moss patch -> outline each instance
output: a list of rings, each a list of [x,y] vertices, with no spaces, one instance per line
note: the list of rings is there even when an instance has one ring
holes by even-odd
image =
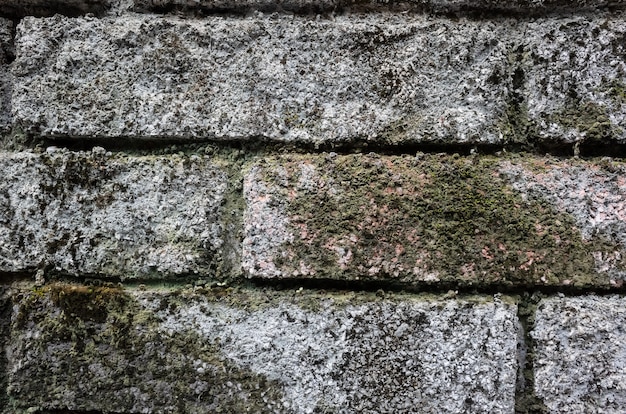
[[[220,343],[208,341],[191,331],[168,334],[159,329],[159,321],[151,311],[141,306],[135,297],[118,288],[95,287],[56,284],[26,292],[14,298],[18,316],[13,323],[12,353],[22,368],[12,376],[9,386],[11,403],[16,410],[30,408],[47,409],[97,410],[105,406],[109,410],[123,412],[136,412],[155,409],[176,413],[222,412],[227,413],[263,412],[280,407],[282,398],[281,387],[276,382],[236,365],[221,355]],[[33,338],[28,334],[37,332]]]
[[[497,172],[500,159],[493,157],[462,157],[441,154],[416,157],[382,157],[371,155],[328,156],[324,157],[292,156],[278,159],[272,167],[265,169],[265,180],[288,201],[287,210],[293,241],[284,244],[281,256],[275,260],[285,275],[353,279],[392,279],[404,282],[449,282],[461,285],[479,285],[496,284],[530,286],[537,284],[553,285],[570,284],[577,286],[606,285],[609,278],[596,272],[592,252],[615,252],[616,246],[602,240],[584,241],[572,217],[558,212],[544,202],[524,199],[507,185]],[[278,171],[278,165],[287,170],[288,183]]]

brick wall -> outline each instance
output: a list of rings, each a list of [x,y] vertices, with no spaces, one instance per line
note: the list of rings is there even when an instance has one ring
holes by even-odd
[[[626,26],[622,1],[422,0],[397,1],[297,0],[0,0],[0,413],[526,413],[622,413],[626,411],[626,156]]]

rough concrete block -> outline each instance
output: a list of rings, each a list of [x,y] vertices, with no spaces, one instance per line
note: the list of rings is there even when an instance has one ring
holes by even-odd
[[[513,0],[426,0],[388,1],[374,0],[357,2],[349,0],[202,0],[134,0],[134,11],[160,11],[172,9],[186,11],[240,11],[245,10],[280,11],[336,11],[349,10],[353,12],[358,11],[390,10],[401,11],[467,12],[478,11],[503,12],[518,12],[531,13],[537,15],[557,11],[574,11],[593,10],[607,7],[618,8],[624,5],[623,0],[614,1],[600,0],[541,0],[537,1]]]
[[[462,157],[444,154],[411,156],[331,155],[290,155],[263,159],[249,167],[244,183],[246,210],[244,218],[243,267],[248,276],[266,278],[326,278],[356,280],[384,280],[405,283],[449,283],[461,285],[560,285],[620,287],[626,278],[625,235],[626,199],[625,165],[621,162],[606,160],[600,161],[560,160],[548,157],[479,157]]]
[[[334,144],[362,141],[384,144],[415,143],[456,143],[499,144],[537,140],[560,144],[584,140],[624,140],[626,135],[623,75],[626,69],[622,51],[626,25],[620,13],[534,19],[495,18],[488,20],[434,18],[428,15],[376,13],[337,16],[331,20],[283,15],[257,15],[245,18],[212,17],[200,20],[138,15],[101,19],[56,17],[48,19],[25,18],[18,27],[13,109],[17,122],[31,132],[49,136],[92,137],[166,137],[182,139],[257,139]]]
[[[0,15],[12,17],[35,16],[51,16],[57,13],[68,15],[78,15],[90,13],[101,14],[115,1],[107,0],[0,0]]]
[[[418,407],[423,413],[458,412],[513,412],[517,364],[517,307],[509,299],[484,297],[453,299],[402,295],[328,294],[234,290],[204,290],[200,292],[143,292],[114,289],[56,285],[25,291],[15,298],[11,337],[8,347],[10,399],[16,409],[38,409],[143,413],[269,412],[286,413],[332,412],[337,413],[409,412]]]
[[[68,18],[24,19],[18,27],[17,59],[14,65],[17,86],[13,104],[16,121],[29,131],[49,136],[92,137],[171,137],[183,139],[267,139],[315,143],[342,143],[358,140],[385,142],[500,142],[510,81],[508,51],[509,32],[519,26],[513,19],[488,21],[434,19],[423,15],[373,14],[338,16],[331,20],[281,15],[230,18],[215,16],[201,20],[135,15],[109,19]]]
[[[513,84],[523,84],[525,100],[513,106],[518,117],[528,117],[528,124],[519,123],[519,128],[527,128],[527,133],[541,141],[556,142],[584,142],[599,143],[614,140],[623,143],[626,139],[626,87],[624,82],[626,47],[626,24],[623,14],[611,15],[601,15],[595,18],[580,16],[558,18],[548,22],[541,20],[529,22],[526,28],[526,42],[519,45],[513,58],[521,63]]]
[[[626,409],[626,333],[624,329],[626,322],[626,298],[617,296],[607,297],[588,296],[575,298],[554,298],[542,300],[537,309],[535,326],[531,334],[535,342],[534,363],[535,375],[535,394],[541,398],[550,411],[567,414],[572,413],[623,413]]]
[[[220,209],[227,186],[225,173],[206,157],[177,155],[141,157],[112,156],[97,148],[91,153],[59,151],[42,154],[26,153],[0,155],[0,217],[0,271],[15,272],[52,269],[65,274],[87,276],[115,276],[123,278],[154,278],[197,273],[213,275],[221,260],[222,236]]]

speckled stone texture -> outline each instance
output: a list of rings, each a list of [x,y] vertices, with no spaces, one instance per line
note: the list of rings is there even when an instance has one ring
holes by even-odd
[[[610,160],[582,161],[530,156],[472,157],[421,154],[417,156],[341,155],[331,153],[324,155],[288,155],[263,159],[249,167],[244,183],[246,210],[244,218],[243,269],[249,277],[276,278],[329,278],[351,280],[383,280],[406,283],[450,283],[458,285],[563,285],[620,287],[626,278],[624,226],[626,206],[625,164]]]
[[[418,406],[423,413],[458,412],[513,412],[517,364],[517,306],[507,298],[477,297],[458,299],[398,295],[334,294],[221,290],[143,292],[105,288],[53,285],[39,289],[29,289],[15,294],[11,336],[8,347],[9,371],[9,395],[15,409],[84,410],[136,413],[276,412],[281,413],[411,412]]]
[[[557,142],[574,142],[583,141],[597,143],[615,140],[623,143],[626,139],[626,85],[623,80],[626,69],[626,22],[623,14],[611,15],[602,15],[596,18],[581,16],[560,18],[551,21],[539,20],[529,23],[525,29],[528,43],[518,45],[516,59],[521,62],[516,81],[523,85],[525,100],[518,105],[521,110],[520,117],[527,108],[529,121],[527,133],[538,137],[540,141]]]
[[[117,136],[236,139],[268,139],[314,143],[364,141],[409,141],[500,142],[502,130],[496,125],[505,114],[506,94],[510,87],[506,40],[515,20],[484,21],[435,19],[421,15],[374,14],[337,16],[332,20],[281,15],[229,18],[214,16],[199,20],[152,16],[127,16],[111,19],[26,18],[19,24],[17,37],[16,86],[13,103],[16,120],[29,131],[48,136],[113,137]]]
[[[557,11],[574,11],[593,10],[609,6],[613,8],[620,8],[624,6],[623,0],[612,1],[602,0],[540,0],[536,1],[518,0],[423,0],[391,1],[375,0],[365,1],[339,0],[191,0],[134,0],[134,11],[160,11],[167,10],[188,11],[247,10],[312,12],[327,11],[363,11],[386,10],[402,11],[467,12],[479,11],[502,12],[520,12],[536,14],[541,14]]]
[[[223,241],[220,217],[220,208],[227,185],[225,173],[206,157],[173,155],[137,157],[108,155],[100,147],[90,153],[62,151],[52,150],[46,153],[0,153],[0,251],[0,272],[44,271],[53,270],[69,275],[133,278],[161,278],[174,275],[201,273],[208,276],[214,275],[220,264]]]
[[[182,139],[256,139],[337,144],[358,141],[392,144],[415,142],[496,144],[536,140],[561,144],[584,140],[624,138],[623,40],[626,27],[621,13],[533,19],[494,18],[487,20],[437,18],[424,15],[378,13],[343,15],[330,19],[276,15],[231,18],[215,16],[200,19],[131,15],[110,19],[72,18],[24,19],[18,27],[13,108],[16,121],[30,132],[51,136],[90,137],[168,137]]]
[[[623,329],[626,324],[626,298],[618,296],[602,297],[589,296],[574,298],[554,298],[542,300],[537,309],[535,326],[531,334],[535,342],[534,360],[535,374],[535,392],[544,402],[550,411],[567,414],[582,413],[623,413],[626,407],[626,333]]]
[[[13,23],[11,20],[0,18],[0,133],[6,133],[11,126],[11,100],[12,78],[10,73],[8,64],[14,57],[12,28],[13,30]]]

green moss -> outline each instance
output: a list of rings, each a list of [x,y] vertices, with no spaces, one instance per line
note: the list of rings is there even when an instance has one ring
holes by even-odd
[[[608,116],[607,110],[604,106],[590,102],[583,104],[571,105],[567,107],[562,111],[551,116],[548,121],[559,124],[568,129],[575,129],[581,133],[584,137],[584,142],[604,142],[617,136],[622,134],[621,129],[614,125],[610,120]]]
[[[305,156],[284,157],[276,161],[287,169],[290,181],[285,188],[271,168],[266,169],[266,179],[283,192],[282,197],[291,197],[287,212],[294,241],[285,243],[283,253],[275,262],[286,274],[351,279],[392,279],[403,282],[427,280],[465,285],[497,284],[531,286],[538,284],[606,285],[607,277],[596,272],[592,252],[613,252],[617,247],[603,240],[584,241],[572,217],[556,212],[549,204],[535,200],[523,200],[497,173],[499,159],[492,157],[462,157],[441,155],[424,155],[419,158],[351,155],[317,159]],[[302,190],[289,194],[301,178],[300,165],[309,163],[318,175],[312,179],[313,191]]]
[[[14,379],[20,387],[11,387],[9,396],[16,411],[30,408],[65,409],[71,404],[72,409],[90,410],[100,407],[122,412],[131,411],[144,404],[137,399],[149,394],[151,400],[146,406],[159,407],[173,413],[198,413],[210,411],[227,413],[264,412],[279,408],[283,397],[280,384],[235,364],[222,355],[219,342],[208,341],[191,330],[171,333],[159,329],[160,320],[153,311],[142,307],[135,298],[124,290],[115,288],[54,284],[35,291],[26,292],[15,298],[19,317],[13,323],[14,334],[36,331],[38,336],[21,340],[14,336],[15,355],[23,365],[18,378]],[[68,393],[74,396],[68,401]]]

